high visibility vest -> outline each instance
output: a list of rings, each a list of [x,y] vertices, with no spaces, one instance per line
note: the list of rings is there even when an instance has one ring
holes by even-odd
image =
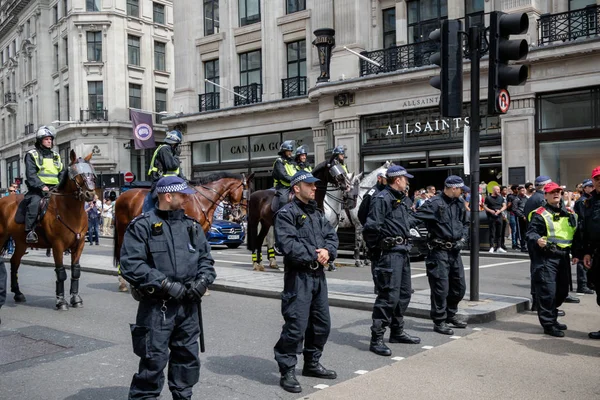
[[[569,223],[569,217],[561,216],[558,221],[554,221],[554,214],[548,211],[544,207],[540,207],[534,212],[542,216],[546,224],[547,230],[547,242],[552,243],[561,248],[567,248],[571,246],[576,229],[576,226],[572,227]],[[569,213],[574,215],[577,220],[577,215],[576,215],[570,211]]]
[[[151,176],[153,172],[154,172],[158,173],[159,171],[157,166],[155,166],[155,162],[157,155],[162,148],[164,147],[168,147],[170,145],[162,144],[155,151],[151,160],[151,167],[148,172],[148,175]],[[178,176],[180,171],[179,166],[176,170],[170,171],[162,171],[162,177],[174,176]]]
[[[341,164],[340,162],[340,164],[342,168],[346,173],[347,174],[349,174],[347,167],[345,164]]]
[[[273,164],[273,168],[275,168],[275,165],[279,160],[283,162],[286,173],[291,177],[294,176],[297,171],[294,164],[293,164],[288,161],[281,158],[277,158]],[[288,187],[290,186],[290,182],[280,181],[274,178],[274,186],[276,186],[280,183],[284,186]]]
[[[296,163],[295,167],[297,171],[301,171],[312,172],[312,168],[313,167],[309,166],[302,168],[297,164]]]
[[[59,185],[59,180],[58,175],[63,170],[63,166],[60,155],[56,152],[52,151],[54,157],[50,158],[43,158],[37,150],[33,149],[27,152],[32,155],[38,169],[37,175],[44,184],[49,185]]]

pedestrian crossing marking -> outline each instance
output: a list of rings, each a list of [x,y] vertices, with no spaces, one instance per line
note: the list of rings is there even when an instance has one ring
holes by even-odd
[[[313,387],[313,388],[321,390],[325,389],[329,387],[329,385],[324,384],[320,384]]]
[[[396,356],[398,357],[393,357],[392,360],[399,361],[406,359],[404,357]]]
[[[429,349],[433,349],[435,347],[433,346],[423,346],[422,349],[429,350]]]
[[[456,336],[451,336],[450,339],[460,339],[461,337],[462,336],[458,336],[454,335]]]
[[[473,328],[472,330],[477,331],[482,331],[482,328],[475,327],[477,328]]]
[[[353,372],[356,374],[362,375],[367,373],[370,371],[364,370],[360,370]]]

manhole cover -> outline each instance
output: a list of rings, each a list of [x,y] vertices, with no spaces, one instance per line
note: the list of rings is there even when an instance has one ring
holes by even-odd
[[[62,351],[69,348],[47,342],[49,341],[34,339],[27,337],[19,333],[15,333],[7,336],[0,336],[0,365],[5,365],[42,356]]]

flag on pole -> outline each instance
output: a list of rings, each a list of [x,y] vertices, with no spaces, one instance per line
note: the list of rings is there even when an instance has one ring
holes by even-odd
[[[135,150],[152,148],[156,147],[153,132],[153,128],[152,115],[131,109],[130,112],[133,128],[133,137],[135,148]]]
[[[464,170],[464,174],[465,176],[469,176],[471,171],[470,170],[470,127],[466,124],[464,125],[463,148]]]

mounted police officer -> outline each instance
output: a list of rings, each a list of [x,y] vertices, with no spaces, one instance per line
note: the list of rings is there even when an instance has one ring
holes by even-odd
[[[573,209],[581,221],[584,217],[584,213],[586,201],[591,198],[594,192],[594,184],[591,179],[587,179],[582,182],[582,188],[583,192],[581,197],[576,202]],[[580,258],[577,264],[577,293],[588,294],[594,294],[594,291],[588,287],[588,283],[587,270],[584,265],[583,260]]]
[[[301,171],[312,172],[312,168],[306,159],[308,157],[308,153],[306,151],[306,147],[302,146],[301,146],[296,149],[296,157],[295,155],[294,160],[296,163],[296,170]]]
[[[156,194],[155,190],[157,181],[163,177],[176,176],[185,179],[180,167],[180,161],[179,157],[181,153],[181,146],[183,139],[182,133],[176,129],[167,134],[163,144],[159,145],[155,151],[151,160],[148,175],[152,183],[151,190],[145,198],[142,211],[146,212],[151,210],[156,202]]]
[[[48,196],[50,190],[58,185],[62,180],[66,172],[63,165],[59,153],[52,150],[54,144],[55,134],[50,128],[43,126],[37,130],[36,137],[35,148],[27,152],[24,159],[25,167],[26,183],[28,190],[25,196],[25,200],[28,201],[27,205],[25,221],[26,243],[37,243],[38,239],[35,229],[35,224],[39,210],[40,202],[43,196]]]
[[[346,165],[345,164],[345,151],[344,146],[339,145],[341,146],[336,146],[333,150],[329,162],[330,165],[339,164],[344,171],[347,175],[349,173]]]
[[[304,339],[304,366],[301,375],[334,380],[337,376],[335,371],[325,369],[319,361],[330,331],[330,317],[326,279],[323,267],[330,260],[334,260],[337,254],[338,240],[337,235],[314,200],[316,189],[315,183],[319,180],[306,171],[299,171],[292,177],[291,184],[294,195],[293,200],[278,211],[275,220],[275,232],[276,244],[285,258],[284,289],[282,293],[282,314],[285,321],[280,338],[274,348],[274,352],[281,376],[280,385],[285,391],[298,394],[302,389],[295,375],[297,355]]]
[[[383,342],[386,327],[390,327],[390,343],[406,343],[415,344],[420,343],[420,338],[407,334],[404,330],[404,321],[403,316],[411,299],[411,278],[409,252],[412,246],[410,239],[410,229],[416,227],[419,223],[414,214],[406,202],[405,190],[408,184],[408,178],[414,178],[403,167],[394,165],[389,168],[386,175],[388,186],[372,199],[371,206],[363,232],[363,236],[371,253],[377,253],[375,265],[373,270],[374,280],[378,295],[373,308],[370,347],[370,351],[376,354],[384,356],[390,356],[392,352]]]
[[[274,161],[272,175],[274,182],[274,186],[276,190],[276,195],[278,198],[278,208],[280,208],[289,201],[290,189],[290,183],[297,170],[292,157],[292,153],[294,144],[293,140],[283,141],[278,152],[279,157]]]
[[[194,193],[180,177],[171,176],[160,179],[156,186],[159,201],[158,208],[137,217],[128,225],[121,250],[120,272],[123,278],[131,284],[133,296],[139,301],[136,323],[131,325],[134,353],[140,357],[139,372],[133,376],[128,399],[140,399],[159,398],[164,382],[163,369],[169,364],[168,383],[174,399],[192,399],[192,387],[199,381],[200,361],[198,355],[198,339],[200,332],[199,310],[201,298],[216,276],[208,243],[200,223],[184,214],[183,206],[187,195]]]
[[[577,218],[574,212],[566,209],[561,202],[562,190],[558,184],[552,182],[544,185],[545,203],[532,213],[526,237],[532,261],[533,270],[532,279],[536,296],[539,320],[546,334],[556,337],[563,337],[567,326],[557,321],[558,312],[557,308],[563,303],[569,293],[570,269],[570,253],[574,236],[577,226]],[[573,261],[578,262],[577,257]]]
[[[442,334],[453,335],[454,331],[447,325],[450,324],[457,328],[466,328],[467,324],[456,317],[458,305],[465,295],[466,287],[464,272],[464,268],[460,254],[460,250],[466,247],[469,228],[469,221],[464,202],[459,199],[465,186],[463,179],[458,176],[452,175],[445,180],[445,187],[443,193],[435,196],[418,208],[417,217],[425,222],[429,233],[428,238],[429,251],[426,260],[426,267],[431,293],[431,308],[430,315],[434,323],[434,331]]]
[[[590,193],[590,197],[586,199],[581,207],[581,219],[574,247],[575,251],[574,256],[583,258],[584,267],[588,269],[588,275],[589,283],[593,284],[596,291],[596,301],[600,307],[600,204],[600,165],[592,171],[591,177],[594,187],[594,191]],[[588,333],[591,339],[600,339],[600,331]]]

